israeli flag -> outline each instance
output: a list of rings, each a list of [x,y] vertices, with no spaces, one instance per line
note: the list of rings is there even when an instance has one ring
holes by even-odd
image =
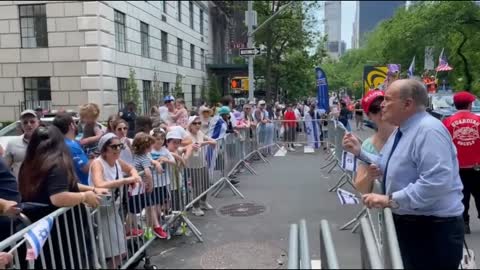
[[[28,249],[27,252],[26,260],[31,261],[36,260],[39,255],[42,249],[42,248],[50,234],[53,224],[53,218],[48,217],[41,220],[23,236],[28,242],[31,248]]]
[[[351,153],[344,151],[342,153],[341,167],[345,170],[348,171],[355,172],[357,167],[357,158]]]
[[[359,204],[359,199],[355,196],[356,195],[340,188],[338,189],[337,190],[337,195],[342,205],[351,204]]]

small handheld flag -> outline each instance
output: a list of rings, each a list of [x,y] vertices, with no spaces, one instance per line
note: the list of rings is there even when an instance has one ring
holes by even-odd
[[[355,172],[357,167],[357,160],[355,156],[351,153],[344,151],[342,153],[341,167],[345,170]]]
[[[340,188],[338,189],[337,190],[337,195],[342,205],[349,204],[359,204],[359,199],[355,196],[356,195]]]
[[[50,234],[53,224],[53,218],[48,217],[41,220],[23,236],[28,242],[31,248],[28,249],[27,252],[26,260],[31,261],[35,260],[39,255],[44,244]]]
[[[453,68],[449,66],[446,55],[444,54],[444,50],[443,48],[439,57],[439,64],[436,69],[437,72],[442,71],[449,71],[453,70]]]
[[[408,77],[410,78],[414,76],[415,64],[415,56],[414,56],[412,61],[407,71]]]

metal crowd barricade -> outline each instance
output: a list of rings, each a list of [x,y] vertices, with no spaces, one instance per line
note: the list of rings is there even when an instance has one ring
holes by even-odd
[[[288,269],[311,269],[311,264],[310,255],[307,226],[306,227],[306,222],[303,218],[298,224],[290,224],[289,246],[289,250],[288,259],[289,257]]]
[[[393,218],[392,212],[390,208],[385,208],[383,211],[384,222],[383,235],[382,240],[383,238],[383,250],[382,248],[383,253],[384,263],[385,267],[389,269],[402,269],[404,268],[397,236]]]
[[[343,138],[347,131],[346,131],[345,127],[341,124],[337,124],[335,131],[335,165],[330,168],[329,173],[336,167],[340,168],[342,172],[341,176],[335,185],[329,190],[330,192],[335,191],[344,186],[345,184],[349,184],[353,187],[354,172],[349,171],[344,169],[340,166],[343,152],[343,148],[342,144]]]
[[[340,269],[336,252],[331,233],[330,227],[327,220],[322,220],[320,226],[320,247],[321,269]]]
[[[274,133],[279,135],[276,138],[276,145],[280,148],[281,146],[286,147],[293,145],[309,146],[316,149],[319,149],[323,147],[327,147],[326,135],[326,131],[323,125],[323,123],[328,120],[322,119],[317,119],[313,120],[275,120],[273,121],[275,129]]]
[[[376,244],[373,234],[373,229],[365,217],[360,218],[360,228],[361,226],[360,235],[360,246],[362,265],[362,269],[383,269],[383,265],[378,247]]]
[[[47,269],[100,268],[98,254],[95,248],[95,240],[93,234],[93,227],[91,222],[89,209],[82,206],[78,206],[71,208],[61,208],[54,211],[32,224],[28,218],[23,218],[22,221],[24,227],[0,243],[0,251],[7,252],[13,255],[13,268],[18,269]],[[49,219],[53,219],[51,231],[49,233],[47,228],[43,228],[40,237],[45,238],[45,243],[37,259],[30,261],[26,260],[27,249],[31,247],[23,236],[42,222]]]

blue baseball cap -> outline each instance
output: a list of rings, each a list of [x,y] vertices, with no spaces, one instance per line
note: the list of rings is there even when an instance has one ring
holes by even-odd
[[[169,95],[165,97],[164,98],[164,102],[168,102],[175,101],[175,98],[173,96]]]

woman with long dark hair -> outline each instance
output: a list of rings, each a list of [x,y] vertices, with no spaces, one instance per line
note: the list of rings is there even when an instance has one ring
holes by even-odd
[[[99,206],[100,198],[97,194],[105,194],[109,191],[79,184],[75,175],[72,159],[69,150],[64,141],[63,135],[58,128],[52,125],[48,127],[40,127],[35,130],[28,145],[25,159],[19,171],[19,189],[23,202],[33,202],[42,204],[46,206],[30,209],[24,209],[23,211],[32,223],[37,221],[61,207],[69,207],[78,206],[66,213],[66,219],[58,218],[60,232],[56,231],[57,227],[53,226],[50,236],[52,240],[53,251],[56,255],[60,248],[59,233],[65,240],[68,234],[72,247],[76,244],[84,247],[82,239],[88,239],[85,229],[87,218],[83,204],[93,207]],[[78,268],[85,258],[78,258],[77,252],[63,245],[64,255],[73,257],[73,265],[66,261],[66,268]],[[52,266],[50,251],[45,244],[44,253],[47,266]],[[56,266],[63,268],[60,260],[55,259]],[[81,256],[87,256],[82,252],[86,249],[81,248],[80,252]],[[77,235],[75,235],[73,229],[76,225]],[[83,228],[79,226],[81,220],[83,220]],[[78,235],[83,233],[86,235]]]

